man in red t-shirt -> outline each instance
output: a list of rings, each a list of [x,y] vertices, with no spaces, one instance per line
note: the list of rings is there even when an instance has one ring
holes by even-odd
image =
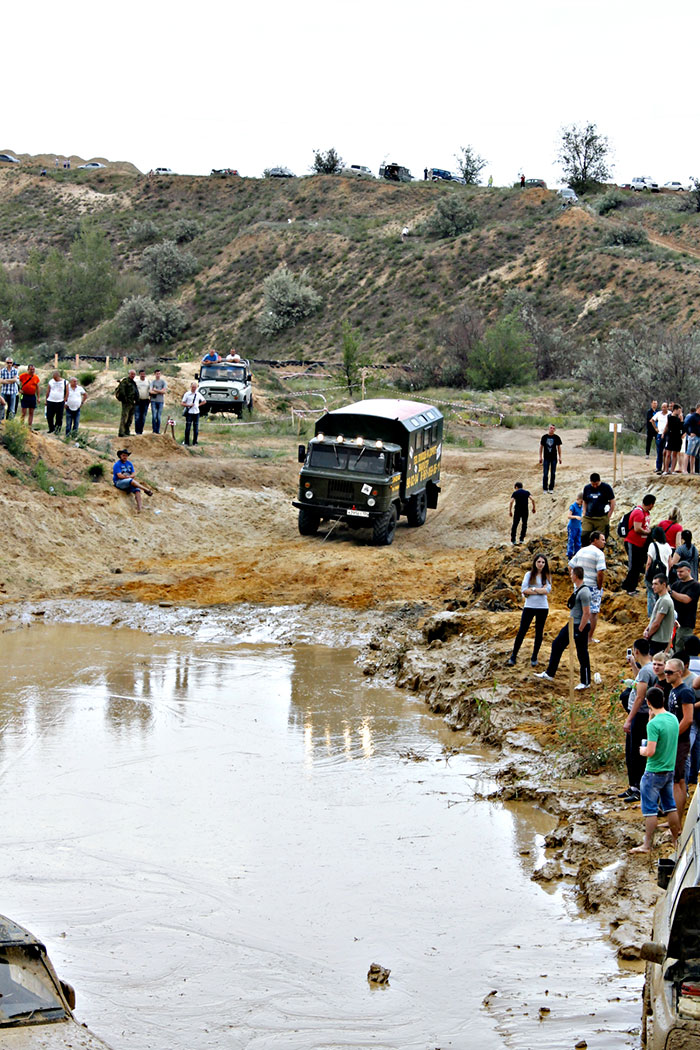
[[[35,366],[29,365],[27,371],[19,375],[19,381],[22,393],[21,406],[21,419],[24,424],[26,412],[28,412],[28,425],[31,429],[33,422],[34,412],[37,405],[37,398],[40,380],[35,371]]]
[[[628,561],[628,572],[621,589],[629,594],[636,594],[637,583],[645,565],[647,544],[650,528],[650,514],[657,498],[651,493],[643,497],[642,504],[634,508],[630,515],[628,533],[624,540],[627,545]]]

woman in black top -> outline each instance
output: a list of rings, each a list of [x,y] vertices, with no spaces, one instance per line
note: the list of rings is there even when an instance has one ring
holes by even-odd
[[[664,474],[669,474],[674,472],[676,468],[679,454],[681,450],[683,433],[683,419],[681,406],[674,403],[667,420]]]

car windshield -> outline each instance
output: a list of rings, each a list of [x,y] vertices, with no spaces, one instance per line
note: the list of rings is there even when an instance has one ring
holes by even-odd
[[[208,364],[202,365],[200,375],[200,380],[227,381],[245,381],[245,366],[229,366],[221,364]]]
[[[310,445],[308,466],[319,469],[332,469],[348,471],[352,471],[380,476],[386,475],[388,471],[387,458],[384,451],[356,445]]]
[[[59,1020],[67,1016],[50,976],[38,951],[21,947],[0,949],[0,1026],[7,1026]]]

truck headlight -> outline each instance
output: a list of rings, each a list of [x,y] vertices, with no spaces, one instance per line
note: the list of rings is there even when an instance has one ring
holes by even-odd
[[[305,496],[308,500],[313,498],[313,491],[309,490],[305,492]]]
[[[367,501],[367,505],[371,507],[375,506],[376,502],[374,498],[370,497]]]

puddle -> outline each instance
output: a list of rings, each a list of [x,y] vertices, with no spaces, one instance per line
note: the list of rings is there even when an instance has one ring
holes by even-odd
[[[474,798],[488,787],[488,760],[477,752],[444,759],[457,738],[417,700],[396,690],[370,685],[353,663],[351,620],[332,627],[348,643],[334,648],[275,638],[275,644],[240,644],[241,631],[224,631],[224,616],[209,613],[185,635],[181,609],[155,612],[171,633],[146,633],[149,610],[127,607],[142,631],[75,624],[43,623],[3,634],[3,679],[0,694],[0,772],[5,840],[0,856],[1,909],[44,939],[60,974],[77,988],[77,1015],[118,1050],[329,1050],[366,1047],[406,1050],[572,1047],[581,1039],[602,1050],[637,1046],[640,976],[620,969],[596,922],[578,917],[562,889],[550,895],[528,878],[540,858],[547,817],[526,806],[504,806]],[[365,974],[373,961],[392,970],[388,987],[370,987]],[[92,608],[92,624],[123,614],[105,603]],[[87,603],[75,603],[74,620],[86,619]]]

